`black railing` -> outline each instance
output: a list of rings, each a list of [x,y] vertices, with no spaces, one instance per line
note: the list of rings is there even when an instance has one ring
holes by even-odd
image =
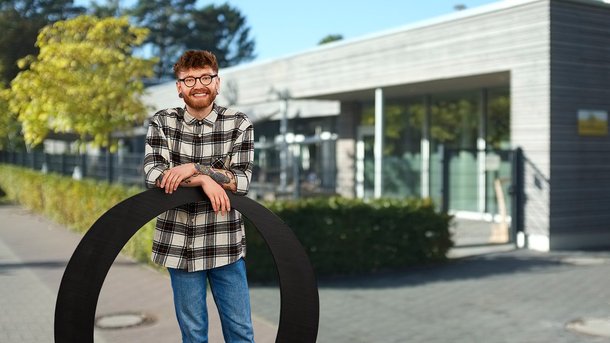
[[[0,163],[5,163],[17,165],[45,172],[51,172],[63,175],[69,175],[75,178],[91,178],[111,182],[116,182],[129,185],[144,185],[142,164],[143,160],[143,153],[113,153],[105,152],[96,155],[90,154],[51,154],[37,151],[31,152],[16,152],[0,151]]]
[[[127,185],[144,187],[144,180],[143,163],[144,153],[115,153],[103,152],[99,154],[52,154],[39,151],[27,152],[12,152],[0,150],[0,163],[12,164],[44,172],[50,172],[73,177],[77,179],[88,178]],[[258,199],[269,198],[282,198],[316,196],[334,194],[335,188],[334,175],[326,173],[312,180],[311,174],[307,174],[299,169],[295,173],[296,164],[291,165],[286,190],[282,191],[279,185],[279,167],[269,164],[265,170],[255,165],[250,190],[250,197]]]

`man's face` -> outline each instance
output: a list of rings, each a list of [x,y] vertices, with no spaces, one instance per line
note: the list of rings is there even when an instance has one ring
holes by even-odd
[[[212,78],[211,83],[206,85],[204,80],[208,77],[215,76],[216,74],[210,67],[206,66],[207,67],[190,69],[183,71],[178,74],[177,89],[179,94],[182,93],[184,102],[191,108],[197,110],[202,110],[209,107],[214,101],[218,92],[220,82],[217,76]],[[188,82],[190,78],[196,78],[195,84],[191,86]],[[180,81],[180,80],[188,79],[184,81]]]

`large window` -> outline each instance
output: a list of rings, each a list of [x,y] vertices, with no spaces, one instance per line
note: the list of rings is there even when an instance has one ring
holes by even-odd
[[[486,141],[487,155],[486,184],[487,188],[486,195],[486,212],[501,215],[509,215],[511,212],[511,203],[509,193],[509,188],[511,181],[511,160],[510,125],[510,96],[508,87],[489,89],[487,94]]]
[[[419,197],[421,193],[421,154],[422,122],[425,112],[422,101],[388,101],[385,108],[384,117],[383,182],[383,194],[387,196],[400,197]]]
[[[421,136],[425,111],[422,99],[407,99],[405,100],[387,100],[384,109],[384,122],[382,183],[383,187],[382,194],[386,197],[419,197],[421,193]],[[374,113],[374,105],[370,103],[363,106],[359,138],[359,142],[362,146],[363,160],[363,171],[362,180],[365,198],[372,196],[374,184],[374,175],[375,171],[373,150],[374,144],[374,133],[373,128],[375,124]]]
[[[443,157],[448,165],[449,174],[446,179],[449,183],[448,192],[450,209],[474,211],[478,211],[477,154],[477,140],[479,133],[480,91],[464,92],[431,96],[430,113],[430,141],[431,145],[430,168],[430,177],[431,195],[437,204],[442,203],[443,163]]]
[[[510,96],[508,87],[503,87],[434,94],[411,98],[384,100],[383,119],[382,197],[417,197],[427,193],[438,206],[446,202],[451,211],[485,212],[495,214],[510,213],[510,201],[507,193],[510,182]],[[374,149],[375,106],[372,102],[363,103],[357,136],[356,169],[356,194],[361,197],[372,197],[374,193],[375,166]],[[429,143],[429,155],[421,156],[427,152],[421,147],[426,137]]]

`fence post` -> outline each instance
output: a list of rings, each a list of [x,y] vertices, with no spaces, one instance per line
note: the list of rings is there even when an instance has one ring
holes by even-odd
[[[107,181],[110,183],[112,183],[113,179],[113,155],[107,148],[106,153],[106,171]]]
[[[511,169],[512,178],[511,193],[512,197],[511,230],[513,241],[516,241],[517,232],[522,232],[524,229],[524,213],[525,199],[524,184],[525,186],[524,177],[524,156],[522,148],[517,148],[513,151],[512,158],[512,171]]]
[[[83,178],[87,176],[87,154],[85,153],[81,153],[80,156],[80,164],[82,176]]]
[[[61,175],[65,175],[67,174],[66,159],[66,154],[65,152],[61,154],[61,158],[60,160],[61,164],[60,169],[60,173]]]

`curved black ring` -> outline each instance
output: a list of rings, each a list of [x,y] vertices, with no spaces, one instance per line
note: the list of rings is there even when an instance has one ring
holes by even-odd
[[[93,342],[93,335],[96,307],[100,291],[105,278],[113,262],[127,241],[146,223],[161,213],[181,205],[208,199],[200,188],[179,188],[177,192],[167,196],[161,189],[148,190],[123,201],[109,210],[96,221],[82,239],[72,256],[65,270],[59,289],[55,312],[55,329],[54,334],[56,343]],[[319,316],[319,300],[316,280],[313,269],[305,251],[292,231],[281,219],[263,206],[249,198],[228,193],[232,207],[240,212],[253,223],[269,247],[277,268],[280,286],[281,304],[279,325],[276,342],[297,342],[310,343],[316,341]]]

